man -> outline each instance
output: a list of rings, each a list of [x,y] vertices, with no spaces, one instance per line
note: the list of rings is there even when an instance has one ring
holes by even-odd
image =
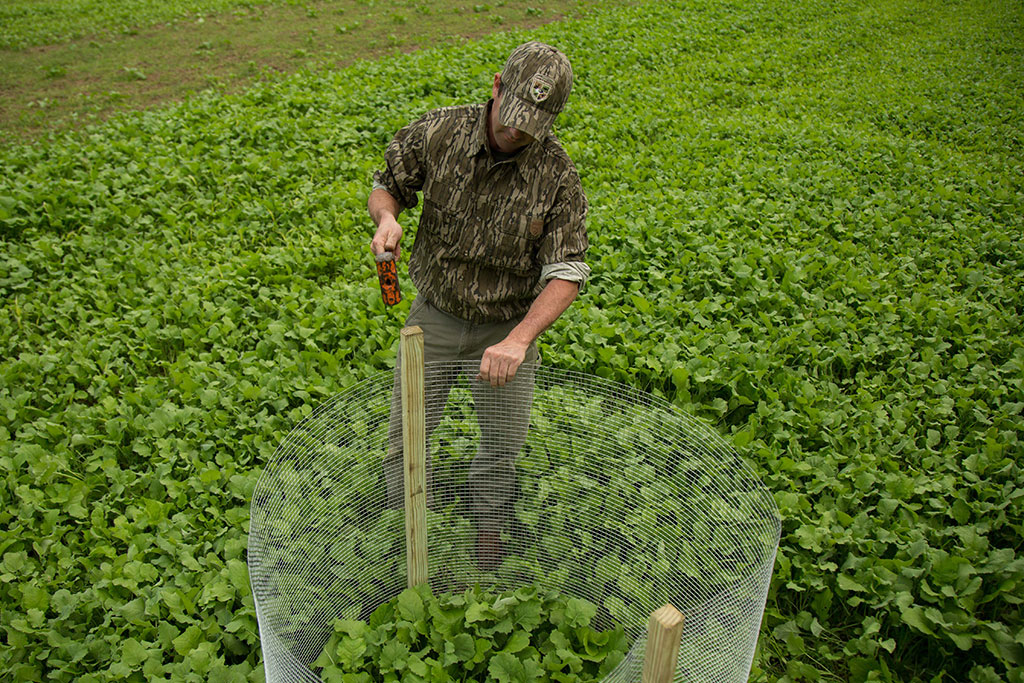
[[[494,75],[491,100],[485,104],[447,107],[430,112],[398,132],[385,152],[386,167],[376,173],[367,208],[377,228],[370,247],[375,256],[391,251],[398,260],[403,230],[397,219],[402,210],[416,206],[421,191],[424,203],[408,270],[418,292],[406,322],[424,329],[424,361],[479,360],[477,382],[471,383],[481,429],[481,447],[471,467],[469,480],[482,564],[490,564],[499,556],[498,536],[513,485],[513,461],[526,436],[532,392],[532,372],[513,383],[523,366],[538,361],[537,339],[572,303],[591,272],[583,260],[588,244],[585,226],[587,204],[575,166],[550,132],[552,124],[565,105],[573,83],[570,61],[557,48],[531,41],[514,49],[501,72]],[[390,503],[401,500],[401,446],[393,441],[385,465]],[[443,401],[455,379],[428,378],[428,403]],[[439,410],[427,411],[427,434],[440,420]],[[519,416],[513,427],[498,412]]]

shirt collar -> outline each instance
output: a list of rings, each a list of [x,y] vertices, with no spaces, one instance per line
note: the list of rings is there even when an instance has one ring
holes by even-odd
[[[481,154],[491,154],[488,138],[489,115],[494,102],[492,97],[485,105],[481,106],[479,118],[476,125],[476,137],[477,143],[470,148],[469,155],[474,156]],[[533,161],[543,143],[536,139],[508,160],[514,163],[519,173],[525,177],[528,168]]]

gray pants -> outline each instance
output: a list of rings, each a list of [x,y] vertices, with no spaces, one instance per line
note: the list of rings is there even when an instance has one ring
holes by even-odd
[[[470,465],[468,485],[472,516],[479,529],[497,531],[505,526],[515,482],[514,461],[527,437],[534,384],[534,371],[531,365],[521,366],[512,382],[496,388],[475,378],[478,365],[473,365],[472,373],[467,372],[480,430],[479,448]],[[436,308],[420,296],[412,304],[405,326],[419,326],[423,331],[425,364],[440,361],[479,361],[487,348],[503,340],[520,320],[497,323],[474,323],[454,317]],[[389,507],[401,508],[404,503],[401,391],[400,386],[401,353],[398,354],[390,414],[389,446],[384,465]],[[450,390],[458,379],[458,374],[447,369],[428,368],[425,375],[426,432],[427,440],[440,422]],[[528,348],[525,364],[538,363],[539,353],[535,343]],[[427,457],[428,502],[432,499],[429,451]]]

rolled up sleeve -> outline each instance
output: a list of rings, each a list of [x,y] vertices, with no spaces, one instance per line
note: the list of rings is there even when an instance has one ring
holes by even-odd
[[[582,262],[560,262],[542,266],[540,280],[544,284],[553,279],[559,279],[577,283],[582,291],[588,280],[591,272],[590,266]]]

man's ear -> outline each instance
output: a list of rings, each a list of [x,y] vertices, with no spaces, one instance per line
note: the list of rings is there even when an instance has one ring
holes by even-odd
[[[496,73],[495,72],[492,90],[492,97],[497,98],[499,92],[501,80],[501,76],[500,72]]]

